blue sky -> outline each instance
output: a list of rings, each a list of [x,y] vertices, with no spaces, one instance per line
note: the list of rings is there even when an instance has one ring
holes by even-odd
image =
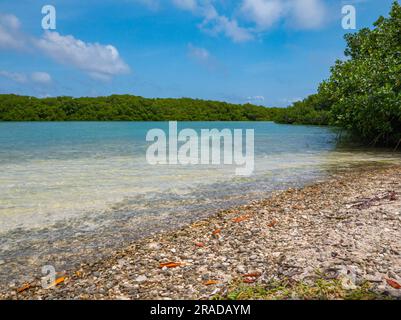
[[[178,0],[52,0],[2,0],[0,4],[0,93],[13,93],[40,96],[91,96],[115,94],[131,94],[149,97],[189,97],[243,103],[249,102],[270,106],[287,106],[293,101],[314,93],[319,83],[329,75],[329,69],[336,59],[343,59],[344,44],[343,35],[349,31],[342,28],[342,6],[349,4],[354,5],[357,11],[357,29],[372,25],[379,15],[387,15],[393,0]],[[56,9],[56,30],[42,30],[43,5],[53,5]]]

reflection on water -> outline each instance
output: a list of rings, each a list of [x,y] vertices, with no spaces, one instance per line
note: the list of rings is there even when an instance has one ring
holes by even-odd
[[[273,190],[302,185],[314,180],[324,178],[328,171],[367,162],[372,163],[400,162],[400,155],[382,151],[335,148],[335,133],[328,128],[304,126],[288,126],[264,122],[252,123],[208,123],[179,123],[179,129],[190,128],[197,130],[206,128],[255,129],[255,171],[253,176],[247,178],[234,176],[235,166],[149,166],[145,160],[146,145],[145,137],[148,130],[154,128],[168,129],[168,123],[104,123],[0,123],[0,259],[4,262],[0,269],[0,286],[16,276],[15,272],[32,273],[44,262],[54,264],[61,268],[71,266],[95,255],[101,256],[116,247],[154,231],[176,227],[212,213],[217,210],[263,197]]]

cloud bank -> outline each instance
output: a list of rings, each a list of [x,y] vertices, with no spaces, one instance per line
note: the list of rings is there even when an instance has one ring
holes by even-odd
[[[271,27],[275,24],[282,22],[300,29],[312,29],[321,27],[325,21],[326,13],[326,6],[322,0],[243,0],[241,8],[241,13],[245,19],[255,24],[259,30],[265,30]]]
[[[0,14],[0,48],[5,49],[22,49],[24,46],[24,37],[20,30],[21,25],[19,20],[16,16],[9,14]]]
[[[327,10],[324,0],[240,0],[233,11],[234,12],[222,14],[217,11],[218,4],[224,3],[224,1],[208,0],[171,0],[170,3],[177,9],[189,12],[201,19],[199,28],[205,32],[212,35],[217,35],[221,34],[235,42],[245,42],[254,39],[258,34],[267,30],[277,24],[281,23],[296,29],[315,29],[323,26],[326,18]],[[142,2],[154,4],[156,0],[149,1],[142,0]]]
[[[116,75],[121,74],[128,73],[130,69],[126,63],[121,58],[117,49],[111,45],[102,45],[98,43],[86,43],[70,35],[66,36],[62,36],[57,32],[47,32],[43,36],[35,42],[36,47],[42,52],[56,61],[63,64],[73,66],[87,73],[92,77],[97,79],[106,80]]]
[[[52,79],[50,75],[48,73],[44,72],[34,72],[30,74],[17,72],[11,72],[3,70],[0,70],[0,77],[3,77],[20,84],[32,83],[33,84],[47,85],[52,83]]]
[[[120,56],[117,48],[111,45],[105,45],[97,43],[88,43],[75,38],[71,35],[62,35],[57,32],[46,31],[41,37],[37,38],[26,35],[21,31],[21,24],[19,20],[16,16],[9,14],[0,14],[0,49],[12,50],[33,49],[42,54],[62,64],[73,67],[86,73],[93,78],[103,80],[109,80],[114,76],[130,72],[130,68],[123,60]],[[49,82],[43,74],[37,74],[33,77],[39,82]]]

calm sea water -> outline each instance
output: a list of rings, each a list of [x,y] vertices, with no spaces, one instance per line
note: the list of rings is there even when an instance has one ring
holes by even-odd
[[[247,178],[235,176],[235,166],[150,166],[145,159],[147,144],[145,138],[148,130],[154,128],[168,129],[168,123],[120,122],[28,123],[0,123],[0,284],[8,282],[17,277],[35,275],[42,264],[51,263],[62,269],[89,258],[93,258],[134,239],[162,229],[173,228],[208,215],[219,209],[267,196],[271,191],[304,184],[314,180],[324,178],[330,170],[346,167],[365,162],[390,162],[399,161],[399,156],[391,153],[336,148],[336,134],[329,128],[306,126],[290,126],[264,122],[182,122],[178,124],[179,129],[190,128],[197,130],[210,128],[255,129],[255,170],[253,176]]]

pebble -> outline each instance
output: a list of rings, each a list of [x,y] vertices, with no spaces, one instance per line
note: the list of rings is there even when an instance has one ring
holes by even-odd
[[[398,280],[401,275],[401,239],[399,235],[401,220],[397,219],[401,202],[401,167],[361,171],[356,170],[299,190],[294,189],[276,193],[269,198],[236,208],[229,209],[176,231],[155,234],[147,238],[138,240],[105,258],[89,264],[81,264],[79,269],[82,275],[50,291],[35,287],[17,295],[15,288],[21,287],[22,279],[1,291],[0,299],[190,299],[208,299],[217,293],[224,294],[234,283],[242,282],[244,274],[258,274],[255,280],[263,285],[272,279],[289,278],[294,281],[313,281],[319,275],[324,274],[327,279],[339,279],[345,291],[355,289],[365,281],[369,281],[374,292],[387,292],[394,297],[399,297],[401,290],[390,289],[383,279],[390,277]],[[394,190],[399,197],[394,201],[376,201],[374,206],[362,209],[352,207],[356,202],[380,196],[385,190]],[[163,262],[184,263],[176,267],[158,267]],[[248,216],[245,221],[233,222],[236,217]],[[198,248],[195,243],[203,243]],[[212,235],[219,228],[219,233]]]

